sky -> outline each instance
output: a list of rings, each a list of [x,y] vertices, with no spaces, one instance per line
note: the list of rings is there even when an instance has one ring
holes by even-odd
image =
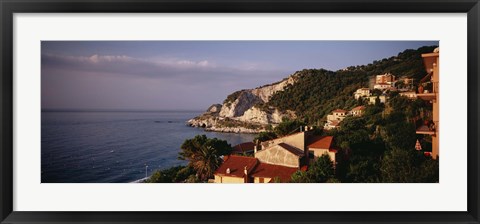
[[[222,103],[226,96],[237,90],[253,88],[279,81],[298,70],[320,68],[334,71],[354,65],[365,65],[374,61],[393,56],[407,49],[416,49],[422,46],[438,45],[438,41],[41,41],[41,87],[42,109],[121,110],[205,110],[214,103]]]

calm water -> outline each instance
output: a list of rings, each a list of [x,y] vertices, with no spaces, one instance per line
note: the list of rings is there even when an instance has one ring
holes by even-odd
[[[205,134],[209,137],[215,137],[226,140],[232,145],[252,140],[255,136],[248,134],[242,134],[207,132],[200,129],[186,126],[184,122],[202,112],[169,111],[171,112],[42,112],[41,152],[42,182],[47,183],[57,182],[64,183],[95,183],[128,182],[144,178],[147,164],[147,174],[151,175],[152,171],[170,167],[187,163],[177,159],[181,144],[187,139],[199,134]]]

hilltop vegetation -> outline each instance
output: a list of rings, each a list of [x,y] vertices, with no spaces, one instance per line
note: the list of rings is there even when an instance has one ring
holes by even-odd
[[[334,72],[323,69],[307,69],[297,72],[298,80],[293,85],[289,85],[282,91],[278,92],[272,96],[266,106],[272,106],[281,110],[291,110],[295,111],[298,117],[305,122],[311,124],[317,124],[327,114],[337,108],[352,108],[359,103],[351,96],[356,89],[369,86],[369,78],[375,75],[383,74],[388,72],[398,77],[404,77],[413,78],[418,81],[427,74],[424,70],[421,54],[432,52],[436,46],[431,46],[427,47],[422,47],[416,50],[406,50],[398,54],[397,56],[375,61],[367,65],[355,66],[351,66],[345,69]]]

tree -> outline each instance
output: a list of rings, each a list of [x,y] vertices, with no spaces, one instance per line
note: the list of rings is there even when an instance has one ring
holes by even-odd
[[[299,171],[294,172],[291,177],[291,181],[289,182],[296,183],[309,183],[310,181],[308,177],[307,172],[298,170]]]
[[[414,150],[407,150],[395,149],[386,153],[382,160],[380,169],[382,174],[382,181],[392,183],[438,183],[439,179],[439,166],[438,160],[434,160],[426,157],[421,152],[417,152]]]
[[[409,123],[403,121],[396,123],[391,123],[382,128],[381,135],[389,149],[411,149],[415,146],[416,139],[415,124]]]
[[[413,164],[414,157],[413,154],[414,151],[402,150],[398,149],[394,149],[386,153],[382,161],[380,170],[381,170],[383,182],[394,183],[410,183],[415,182],[415,177],[417,174],[416,169]]]
[[[306,124],[305,123],[297,120],[285,120],[276,127],[275,127],[274,131],[277,136],[283,136],[291,134],[300,131],[300,127],[302,127]]]
[[[308,171],[310,177],[313,182],[320,183],[324,183],[328,181],[329,179],[334,177],[334,168],[333,163],[330,159],[330,157],[326,154],[324,154],[314,162],[312,166],[310,166]]]
[[[176,167],[167,168],[169,169],[159,170],[156,171],[144,182],[149,183],[173,183],[178,181],[175,178],[177,174],[177,172],[185,168],[184,166],[174,166]]]
[[[351,159],[348,169],[346,180],[353,183],[372,183],[379,182],[380,178],[379,165],[378,161],[373,157],[360,156],[356,156]]]
[[[256,143],[258,141],[262,142],[270,140],[277,138],[277,135],[273,132],[261,132],[254,138],[253,142]]]
[[[291,178],[291,182],[296,183],[325,183],[330,180],[332,182],[338,182],[338,180],[334,179],[334,169],[333,164],[328,155],[324,154],[313,163],[306,172],[302,171],[298,171],[293,174]]]
[[[232,149],[231,145],[226,142],[226,141],[215,138],[212,139],[208,138],[204,135],[197,135],[192,139],[188,139],[182,144],[181,148],[182,150],[179,154],[179,159],[189,161],[189,166],[193,167],[197,174],[200,180],[204,181],[213,176],[214,171],[221,165],[222,161],[221,156],[226,155],[231,153]]]

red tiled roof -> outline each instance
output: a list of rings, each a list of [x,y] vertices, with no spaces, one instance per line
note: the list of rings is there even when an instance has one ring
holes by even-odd
[[[292,174],[296,172],[298,168],[287,167],[278,165],[275,165],[263,163],[258,163],[260,164],[256,167],[251,176],[255,177],[272,178],[272,181],[275,177],[279,178],[281,182],[286,182],[290,181],[291,177]]]
[[[330,149],[332,145],[333,141],[333,136],[316,136],[312,137],[308,144],[307,148],[315,148],[326,149]]]
[[[341,148],[333,146],[329,149],[329,152],[333,152],[336,153],[341,150]]]
[[[359,110],[364,110],[365,108],[365,106],[358,106],[354,108],[353,107],[352,111]]]
[[[339,126],[340,121],[334,120],[330,121],[329,121],[328,125],[333,126]]]
[[[215,174],[218,175],[227,176],[240,177],[244,177],[244,168],[247,167],[247,173],[251,173],[253,169],[254,169],[258,162],[257,158],[242,156],[230,155],[216,171]],[[228,175],[227,173],[227,169],[230,169],[230,173]]]
[[[245,142],[234,146],[233,148],[233,152],[236,153],[241,153],[245,152],[252,151],[254,150],[255,144],[252,142]]]
[[[285,143],[280,143],[277,145],[285,149],[295,155],[300,157],[303,156],[304,156],[304,152],[301,150],[295,147],[289,145]]]
[[[332,111],[332,113],[335,112],[340,113],[344,113],[348,111],[340,109],[335,109],[337,110]]]

